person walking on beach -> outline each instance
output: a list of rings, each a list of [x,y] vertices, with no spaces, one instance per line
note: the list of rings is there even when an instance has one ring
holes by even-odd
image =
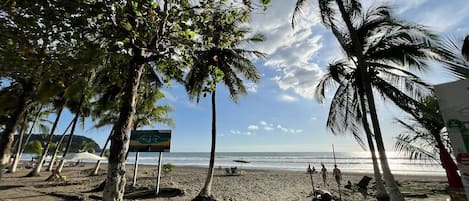
[[[325,186],[328,186],[327,181],[327,170],[324,165],[325,164],[321,163],[322,168],[321,169],[321,174],[323,182],[324,187]]]
[[[335,165],[334,164],[333,175],[338,185],[340,186],[341,181],[342,177],[340,169],[337,168],[337,165]]]

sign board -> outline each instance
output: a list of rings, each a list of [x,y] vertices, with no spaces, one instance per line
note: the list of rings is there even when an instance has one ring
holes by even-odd
[[[129,152],[169,152],[170,150],[171,134],[171,130],[135,130],[131,132],[129,147]]]
[[[458,167],[460,171],[463,184],[466,195],[469,199],[469,124],[469,79],[438,85],[435,86],[435,91],[439,104],[440,108],[453,148]]]

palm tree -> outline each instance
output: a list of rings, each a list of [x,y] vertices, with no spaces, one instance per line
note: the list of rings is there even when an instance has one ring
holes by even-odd
[[[227,88],[233,101],[237,102],[240,95],[247,94],[243,81],[240,77],[255,83],[259,82],[260,76],[254,65],[248,58],[249,56],[264,57],[262,53],[255,51],[251,51],[237,48],[241,43],[250,41],[257,42],[264,40],[262,35],[255,35],[255,37],[245,40],[238,40],[244,37],[248,30],[237,30],[240,23],[244,21],[241,17],[235,14],[236,10],[216,10],[212,12],[207,9],[207,14],[212,16],[212,20],[205,27],[214,27],[210,30],[204,30],[211,34],[203,37],[211,37],[213,42],[213,46],[205,47],[207,49],[198,50],[193,53],[193,65],[187,74],[185,80],[185,86],[190,98],[199,102],[201,95],[205,96],[211,94],[212,121],[211,146],[210,159],[207,177],[203,187],[196,198],[192,200],[214,200],[211,189],[214,171],[216,143],[216,95],[217,83],[222,82]],[[223,19],[233,17],[233,23],[223,24]]]
[[[445,170],[447,177],[450,190],[451,189],[462,188],[462,181],[457,171],[458,169],[448,150],[452,150],[450,144],[448,136],[446,132],[443,132],[444,125],[440,115],[439,114],[439,108],[437,100],[434,96],[430,95],[421,100],[422,104],[430,110],[435,112],[435,115],[440,117],[439,121],[425,121],[421,119],[411,118],[409,123],[403,121],[398,119],[397,121],[406,131],[398,136],[394,147],[399,151],[403,152],[411,158],[409,159],[429,159],[438,160]]]
[[[315,92],[315,98],[324,104],[325,99],[325,93],[326,89],[334,85],[338,85],[335,93],[332,99],[327,122],[327,126],[333,134],[343,134],[349,131],[351,132],[353,136],[364,149],[365,145],[360,135],[360,127],[364,128],[369,149],[370,150],[376,184],[376,196],[377,200],[389,200],[389,197],[384,186],[377,159],[375,150],[375,146],[372,138],[373,134],[369,128],[369,124],[365,114],[367,114],[366,108],[364,104],[363,91],[358,87],[357,74],[354,69],[350,68],[339,61],[329,65],[328,71],[318,83]]]
[[[64,108],[65,102],[63,95],[60,95],[56,97],[54,101],[56,110],[56,117],[53,124],[50,132],[47,138],[46,144],[44,150],[41,155],[37,164],[34,168],[27,176],[39,176],[39,174],[45,161],[47,155],[49,151],[50,145],[52,142],[54,134],[62,114]]]
[[[391,200],[400,200],[404,199],[397,186],[389,167],[377,115],[372,88],[374,86],[383,96],[391,96],[391,100],[395,101],[394,97],[407,94],[398,89],[405,90],[415,97],[419,97],[422,88],[425,92],[426,85],[418,79],[415,75],[403,69],[411,67],[423,70],[426,66],[425,60],[432,49],[432,40],[436,37],[422,27],[405,23],[397,20],[392,17],[389,9],[385,6],[374,6],[366,11],[362,9],[361,4],[355,0],[345,2],[340,0],[331,1],[327,0],[320,0],[319,5],[323,24],[333,32],[347,57],[344,61],[355,68],[357,75],[358,86],[363,92],[362,100],[367,102],[359,104],[367,108],[365,116],[369,115],[373,128],[374,138],[376,142],[385,181],[388,187]],[[392,94],[380,89],[390,87],[400,93]],[[305,1],[299,0],[297,4],[296,13],[300,11]],[[337,7],[332,6],[334,1]],[[400,106],[400,102],[394,102]]]

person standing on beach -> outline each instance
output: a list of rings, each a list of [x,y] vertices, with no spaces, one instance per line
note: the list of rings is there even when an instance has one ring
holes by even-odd
[[[327,181],[327,170],[324,165],[325,164],[321,163],[322,168],[321,169],[321,174],[323,182],[324,187],[325,186],[328,186]]]
[[[337,165],[334,165],[333,174],[334,177],[338,185],[340,185],[340,184],[342,177],[340,169],[337,168]]]

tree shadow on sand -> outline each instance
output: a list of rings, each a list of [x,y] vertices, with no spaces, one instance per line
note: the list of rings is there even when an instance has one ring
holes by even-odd
[[[147,187],[141,187],[137,188],[129,186],[126,189],[124,196],[124,199],[128,199],[132,200],[139,199],[153,199],[157,197],[164,198],[170,198],[184,195],[184,191],[180,189],[174,188],[160,188],[160,191],[157,196],[155,190]],[[90,190],[91,191],[86,191],[86,193],[96,192],[100,192],[104,190],[105,182],[105,181],[101,183],[95,188]],[[101,199],[101,197],[93,195],[93,196],[89,198],[97,199]]]
[[[8,185],[6,186],[0,186],[0,190],[8,190],[14,188],[16,188],[25,187],[21,185]]]

